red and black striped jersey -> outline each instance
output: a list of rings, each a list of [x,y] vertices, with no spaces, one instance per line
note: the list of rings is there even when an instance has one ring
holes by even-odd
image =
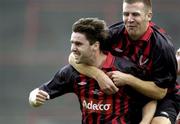
[[[177,73],[177,61],[175,55],[175,50],[170,37],[162,28],[160,28],[152,22],[149,22],[149,25],[147,30],[143,36],[138,40],[134,41],[130,39],[126,30],[123,22],[119,22],[111,26],[109,32],[110,35],[108,40],[107,45],[112,47],[108,47],[112,54],[116,56],[126,56],[129,58],[141,68],[141,70],[146,70],[147,74],[146,77],[141,77],[141,79],[147,80],[155,82],[157,86],[164,88],[169,88],[167,96],[171,99],[174,98],[174,94],[177,97],[176,102],[178,103],[180,95],[177,93],[177,89],[178,91],[176,80],[177,76],[176,71]]]
[[[56,73],[52,80],[51,80],[47,83],[44,84],[39,88],[49,93],[51,99],[62,95],[66,93],[75,93],[79,99],[80,107],[82,114],[82,124],[132,124],[130,120],[130,114],[134,107],[132,103],[133,103],[131,98],[132,98],[128,93],[129,88],[125,87],[119,87],[119,91],[116,93],[112,95],[107,95],[101,91],[101,90],[97,82],[93,79],[83,75],[78,72],[70,65],[66,65]],[[103,65],[102,69],[105,73],[106,72],[114,70],[118,70],[136,75],[140,77],[144,75],[145,73],[141,71],[138,74],[138,70],[135,64],[128,60],[127,58],[123,57],[115,57],[108,53],[107,58]]]
[[[145,80],[150,80],[155,82],[159,87],[168,88],[174,88],[177,76],[176,77],[177,63],[175,55],[175,50],[171,42],[170,38],[165,31],[157,26],[152,22],[149,23],[149,26],[147,30],[143,36],[138,40],[134,41],[130,39],[126,30],[123,22],[118,22],[120,23],[115,24],[110,27],[110,34],[109,39],[107,43],[109,49],[113,55],[118,56],[126,56],[129,58],[141,68],[149,73],[147,79]]]

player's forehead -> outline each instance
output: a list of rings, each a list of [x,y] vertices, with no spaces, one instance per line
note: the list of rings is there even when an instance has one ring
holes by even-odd
[[[140,2],[132,3],[128,3],[124,2],[123,5],[123,13],[144,13],[145,9],[144,3]]]
[[[82,42],[87,42],[87,38],[86,38],[85,34],[78,32],[72,32],[70,41],[73,42],[79,42],[84,43]]]

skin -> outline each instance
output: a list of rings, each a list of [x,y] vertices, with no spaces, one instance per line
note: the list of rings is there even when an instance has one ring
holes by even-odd
[[[142,115],[142,119],[140,123],[141,124],[150,124],[156,109],[157,105],[157,101],[153,100],[154,101],[151,101],[144,106],[143,108]]]
[[[94,67],[87,67],[87,65],[77,65],[73,64],[73,59],[72,55],[70,55],[69,60],[70,64],[71,64],[80,72],[84,74],[97,80],[99,84],[103,91],[107,94],[112,94],[117,92],[117,86],[121,86],[128,85],[132,87],[143,94],[147,96],[157,100],[161,99],[166,95],[167,91],[167,89],[160,88],[156,86],[154,82],[150,81],[144,81],[133,76],[129,74],[124,73],[117,71],[109,72],[108,75],[112,80],[112,81],[100,70]],[[132,3],[134,4],[129,4],[124,2],[123,5],[123,19],[125,26],[126,29],[130,38],[135,41],[136,40],[140,38],[146,31],[148,27],[150,21],[152,17],[152,13],[151,9],[145,8],[144,4],[140,2]],[[151,116],[142,116],[144,117],[141,122],[141,124],[146,124],[150,123],[152,117],[153,114],[154,116],[155,109],[149,113],[152,113],[150,114]],[[156,108],[156,103],[152,102],[152,103],[149,108]],[[169,122],[169,120],[165,119],[165,121],[161,121],[165,118],[159,118],[159,119],[162,123]],[[145,108],[145,110],[143,110],[143,113],[146,113],[146,110],[149,110]],[[83,68],[89,69],[86,71]],[[113,85],[115,84],[116,86]]]
[[[115,85],[112,80],[108,77],[109,76],[105,74],[102,70],[98,69],[97,68],[93,66],[89,66],[84,64],[76,64],[75,59],[73,53],[71,53],[69,57],[69,63],[81,73],[96,80],[98,83],[100,87],[103,92],[109,95],[116,93],[119,89]]]
[[[101,68],[103,60],[104,62],[106,58],[106,55],[102,52],[101,52],[99,48],[100,46],[99,42],[97,41],[93,44],[91,46],[88,40],[84,34],[77,32],[73,32],[71,36],[71,51],[75,58],[76,65],[77,64],[81,64],[81,63],[97,67],[97,68]]]
[[[180,48],[179,48],[176,53],[176,55],[178,66],[177,74],[180,75]]]
[[[71,51],[74,57],[75,61],[76,64],[87,63],[85,64],[93,65],[97,67],[101,67],[102,63],[105,61],[106,57],[101,51],[100,53],[99,47],[99,43],[97,42],[92,45],[89,44],[89,42],[83,34],[75,32],[73,32],[71,36]],[[47,99],[48,101],[49,97],[48,93],[44,91],[37,88],[38,89],[33,90],[30,94],[30,96],[31,97],[34,97],[34,99],[32,102],[31,98],[30,99],[30,104],[34,107],[38,107],[44,104]],[[154,109],[152,108],[156,107],[156,104],[153,104],[153,101],[149,103],[144,107],[143,114],[145,119],[140,122],[140,124],[148,124],[149,121],[152,121],[147,117],[152,116],[154,115],[152,114]],[[149,106],[151,107],[151,112],[145,113],[148,111],[145,109],[149,109],[148,105]]]
[[[180,48],[179,48],[176,53],[176,55],[178,66],[177,74],[180,75]],[[180,113],[179,113],[177,118],[180,120]]]
[[[71,36],[71,50],[74,56],[75,60],[76,63],[79,64],[84,62],[85,64],[89,65],[90,63],[94,63],[93,54],[96,54],[93,52],[87,52],[90,51],[93,49],[93,44],[91,47],[88,41],[83,34],[79,33],[77,33],[73,32]]]
[[[150,21],[152,16],[152,12],[146,8],[142,2],[137,2],[135,3],[130,3],[132,4],[127,3],[123,3],[123,20],[125,24],[125,27],[127,31],[129,36],[132,40],[136,40],[140,38],[146,31],[149,25],[149,21]],[[121,86],[128,85],[132,87],[138,91],[139,92],[145,95],[154,99],[161,99],[166,95],[167,89],[159,88],[159,87],[155,85],[155,83],[151,81],[144,81],[135,77],[132,75],[120,72],[121,71],[111,71],[113,72],[109,72],[109,75],[112,80],[116,86]]]
[[[132,40],[136,40],[140,38],[146,31],[148,27],[148,24],[152,17],[152,13],[151,11],[147,11],[144,6],[143,3],[138,2],[136,3],[131,4],[125,3],[123,5],[123,20],[125,24],[125,27],[129,35],[129,36]],[[153,82],[147,81],[142,81],[136,78],[131,75],[122,73],[122,72],[117,71],[110,73],[112,81],[118,86],[130,85],[130,86],[135,88],[138,92],[140,92],[145,95],[149,96],[149,94],[151,92],[147,92],[148,89],[144,88],[147,87],[152,87],[152,89],[150,90],[156,89],[162,92],[158,92],[156,93],[159,93],[159,97],[150,96],[151,97],[155,99],[162,99],[165,95],[167,91],[167,89],[158,88]],[[168,118],[162,117],[156,117],[154,119],[152,115],[156,112],[155,111],[156,107],[156,103],[155,103],[152,101],[149,106],[143,108],[143,117],[141,123],[141,124],[145,123],[158,124],[171,124],[170,120]],[[148,110],[151,110],[151,112],[148,112]],[[151,123],[151,118],[153,118],[152,120],[152,122]],[[154,93],[157,91],[155,91],[151,93]],[[138,85],[141,83],[141,86]],[[148,83],[146,84],[143,83]]]
[[[154,117],[152,120],[151,124],[171,124],[170,120],[169,119],[169,118],[158,116],[159,117]]]
[[[107,55],[106,55],[100,51],[99,46],[100,48],[99,43],[98,41],[91,45],[90,44],[85,35],[81,33],[75,32],[73,32],[71,36],[71,51],[74,57],[76,65],[77,64],[84,63],[88,65],[94,66],[98,68],[100,68],[105,60]],[[30,104],[34,107],[38,107],[44,104],[47,99],[48,101],[49,97],[48,93],[44,91],[37,88],[38,89],[33,90],[30,94],[29,99]]]
[[[44,104],[47,99],[48,101],[49,97],[48,93],[44,91],[39,89],[40,88],[37,88],[32,91],[31,92],[29,96],[29,101],[30,105],[34,107],[38,107]]]
[[[149,22],[150,21],[152,16],[152,13],[149,9],[148,11],[144,9],[144,4],[139,2],[137,3],[131,4],[123,3],[123,20],[125,24],[125,26],[128,32],[131,39],[135,40],[137,39],[144,34],[147,29]],[[104,72],[94,67],[89,67],[87,68],[87,66],[82,64],[80,65],[75,64],[73,59],[74,59],[73,55],[70,55],[69,59],[69,63],[74,66],[77,70],[86,75],[97,80],[101,89],[107,94],[113,94],[117,92],[118,90],[117,86],[115,86],[112,80],[110,80],[108,76],[104,74]],[[86,68],[88,69],[88,71],[84,71],[83,68]],[[119,84],[119,86],[121,85],[123,84]],[[166,92],[165,90],[164,94]],[[121,83],[123,83],[122,81]],[[97,73],[94,73],[95,72]],[[104,83],[105,82],[107,83]]]
[[[137,40],[138,39],[145,33],[147,29],[152,16],[152,13],[149,9],[149,11],[145,9],[145,7],[143,3],[139,2],[131,4],[125,3],[123,3],[123,19],[125,26],[126,29],[130,38],[133,40]]]
[[[85,65],[82,66],[76,69],[84,74],[97,80],[100,86],[104,92],[108,94],[112,94],[117,92],[117,86],[121,86],[128,85],[132,87],[139,92],[145,95],[154,99],[160,100],[161,99],[166,95],[167,91],[167,89],[160,88],[156,86],[154,82],[150,81],[144,81],[135,77],[132,75],[124,73],[117,71],[109,72],[108,75],[111,79],[110,81],[106,75],[101,71],[97,69],[92,67],[88,67]],[[130,38],[134,41],[140,38],[146,31],[148,27],[150,21],[152,17],[152,13],[151,9],[146,8],[143,3],[139,2],[129,4],[125,2],[123,4],[123,19],[125,26],[126,29]],[[168,118],[162,117],[157,117],[153,118],[152,123],[151,120],[152,116],[151,116],[144,114],[143,118],[141,124],[145,123],[158,124],[170,124],[170,120]],[[154,108],[150,115],[153,115],[155,111],[156,105],[153,101],[149,108]],[[143,114],[147,112],[149,107],[148,107],[143,110]],[[88,72],[86,71],[83,72],[83,68],[89,69]],[[78,65],[74,65],[71,63],[71,59],[70,57],[70,62],[73,66],[78,67]],[[179,67],[178,66],[178,75],[180,71]],[[179,58],[177,58],[178,64],[179,62]],[[177,55],[179,54],[178,52]],[[115,84],[116,86],[113,85]]]

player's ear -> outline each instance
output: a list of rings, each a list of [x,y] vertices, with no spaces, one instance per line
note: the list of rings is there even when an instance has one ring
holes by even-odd
[[[93,45],[93,50],[99,50],[100,49],[100,45],[99,41],[96,41]]]
[[[147,17],[148,15],[148,21],[151,21],[153,13],[152,15],[152,11],[149,11]]]

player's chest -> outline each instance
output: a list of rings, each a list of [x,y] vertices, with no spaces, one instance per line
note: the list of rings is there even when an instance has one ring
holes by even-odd
[[[76,93],[79,95],[89,97],[102,97],[104,94],[100,88],[97,81],[94,80],[80,75],[78,78],[77,76],[74,86],[76,90]]]
[[[125,42],[120,41],[120,42],[117,43],[119,44],[115,44],[112,49],[112,54],[116,56],[125,56],[129,58],[129,59],[135,63],[140,67],[143,69],[151,70],[152,64],[152,57],[153,59],[152,50],[151,44],[150,42],[146,43],[148,42],[144,42],[140,43],[142,42],[137,43]]]

